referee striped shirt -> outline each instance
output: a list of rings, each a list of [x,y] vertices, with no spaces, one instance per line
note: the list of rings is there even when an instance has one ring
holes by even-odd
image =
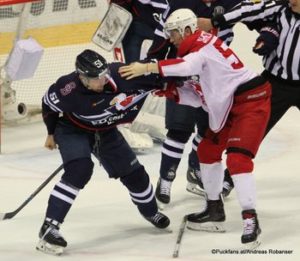
[[[279,44],[276,50],[264,57],[263,61],[265,69],[274,76],[278,78],[300,84],[300,14],[293,12],[290,7],[288,1],[264,0],[266,1],[244,1],[229,12],[221,16],[218,16],[213,22],[214,25],[222,26],[222,24],[233,24],[239,21],[244,22],[256,22],[260,20],[263,22],[271,21],[275,23],[279,32]]]

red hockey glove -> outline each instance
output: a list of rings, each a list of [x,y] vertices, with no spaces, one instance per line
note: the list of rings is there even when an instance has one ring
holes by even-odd
[[[179,96],[177,88],[174,82],[170,82],[172,83],[167,83],[167,84],[166,88],[159,90],[154,91],[151,93],[155,96],[161,97],[165,97],[169,99],[174,100],[176,102],[180,101],[179,100]]]

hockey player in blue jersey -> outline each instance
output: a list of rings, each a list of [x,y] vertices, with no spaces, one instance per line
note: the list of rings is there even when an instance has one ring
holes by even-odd
[[[168,227],[170,220],[158,210],[152,186],[147,173],[126,141],[116,127],[119,124],[133,121],[137,115],[147,95],[152,89],[156,80],[155,76],[142,77],[132,81],[127,81],[119,76],[118,71],[121,63],[107,64],[102,56],[91,50],[84,50],[76,58],[76,71],[61,77],[50,87],[44,96],[42,104],[44,121],[48,132],[45,147],[51,150],[58,146],[64,165],[64,173],[59,181],[54,187],[49,198],[44,222],[39,233],[40,240],[36,248],[46,253],[61,254],[67,243],[59,231],[59,227],[63,222],[74,201],[80,190],[84,188],[92,176],[94,164],[90,158],[93,153],[111,178],[119,179],[128,190],[132,201],[137,207],[142,216],[156,227],[162,229]]]
[[[201,180],[201,172],[199,166],[199,161],[197,155],[197,148],[199,143],[204,135],[208,125],[208,120],[207,113],[201,108],[193,108],[189,106],[180,105],[171,100],[167,99],[166,104],[166,127],[168,131],[162,147],[162,155],[160,169],[160,177],[157,184],[156,191],[156,196],[159,202],[163,204],[169,204],[171,197],[171,190],[172,182],[175,180],[177,169],[184,151],[185,144],[187,143],[195,129],[195,124],[197,127],[197,132],[193,139],[192,149],[189,155],[187,175],[187,190],[195,194],[205,195]],[[226,11],[233,7],[243,0],[172,0],[168,9],[163,15],[161,23],[155,31],[155,37],[153,43],[148,52],[148,58],[164,59],[168,52],[168,58],[176,57],[177,50],[169,41],[163,30],[164,22],[172,12],[181,8],[187,8],[193,11],[199,17],[210,17]],[[226,26],[212,32],[217,36],[229,45],[233,38],[232,26]],[[231,190],[233,184],[230,179],[230,185],[225,178],[224,185],[224,194]],[[226,178],[229,174],[225,173]]]
[[[140,59],[141,48],[144,40],[153,40],[154,36],[154,31],[159,24],[160,19],[162,15],[168,7],[168,0],[111,0],[110,2],[120,5],[131,13],[133,17],[133,20],[122,41],[125,59],[126,63],[130,63],[136,61]]]

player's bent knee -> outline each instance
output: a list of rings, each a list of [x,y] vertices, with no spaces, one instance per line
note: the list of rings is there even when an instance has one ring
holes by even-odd
[[[252,160],[250,156],[240,153],[235,153],[231,152],[233,153],[228,153],[226,162],[228,170],[231,175],[243,173],[251,173],[253,170],[254,165]]]
[[[65,172],[62,177],[63,180],[69,184],[79,189],[83,189],[90,179],[92,175],[93,171],[94,164],[90,158],[81,158],[68,162],[65,166]]]
[[[171,129],[167,132],[166,136],[171,139],[182,143],[187,143],[187,142],[189,139],[192,133],[193,132],[185,131]]]
[[[208,139],[204,139],[199,143],[198,147],[197,152],[199,160],[201,163],[210,164],[221,161],[222,157],[223,148],[220,146],[213,143]]]
[[[124,176],[120,178],[121,182],[132,192],[137,193],[144,191],[149,185],[150,181],[149,176],[145,170],[143,166],[141,166],[141,167],[135,170],[128,175]]]

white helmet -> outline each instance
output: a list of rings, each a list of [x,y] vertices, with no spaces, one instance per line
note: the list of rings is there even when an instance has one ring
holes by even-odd
[[[170,15],[167,19],[164,26],[164,30],[167,36],[171,35],[170,34],[170,31],[176,29],[178,30],[182,37],[184,36],[184,32],[186,27],[190,27],[190,28],[193,34],[196,31],[197,27],[197,18],[193,11],[190,11],[192,10],[186,8],[182,8],[175,11],[170,14]]]

